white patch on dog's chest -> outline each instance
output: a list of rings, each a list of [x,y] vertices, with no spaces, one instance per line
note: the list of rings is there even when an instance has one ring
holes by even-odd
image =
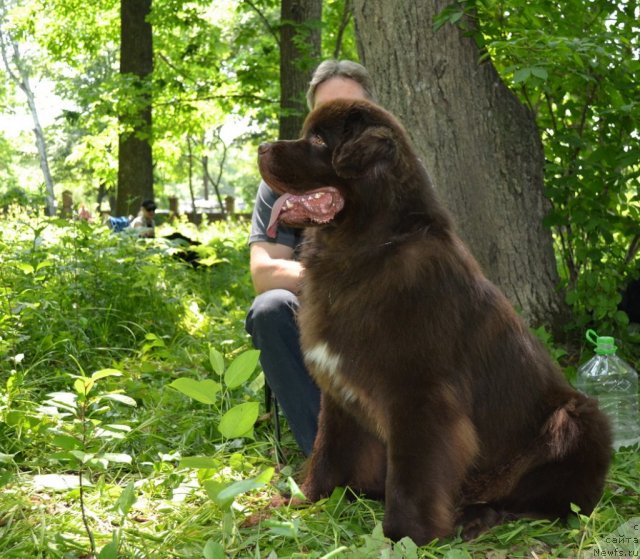
[[[312,366],[316,379],[319,383],[332,391],[335,395],[339,395],[347,402],[354,401],[356,398],[354,391],[349,388],[345,378],[340,374],[340,370],[343,360],[339,354],[332,352],[326,342],[321,342],[304,353],[304,355],[307,363]]]
[[[333,377],[337,375],[341,362],[341,357],[336,353],[332,353],[327,343],[323,342],[305,352],[305,359],[310,363],[314,365],[318,373],[323,373]]]
[[[320,342],[304,353],[306,362],[319,386],[333,397],[336,402],[340,403],[348,409],[358,409],[357,415],[364,418],[371,426],[372,432],[377,434],[382,440],[386,440],[386,432],[380,421],[380,411],[366,389],[353,383],[353,379],[349,378],[349,372],[343,369],[349,362],[345,363],[345,358],[339,354],[332,351],[327,342]]]

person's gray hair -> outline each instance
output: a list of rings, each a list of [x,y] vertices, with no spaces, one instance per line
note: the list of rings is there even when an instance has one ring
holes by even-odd
[[[318,86],[322,83],[332,78],[338,77],[352,80],[358,83],[362,87],[366,97],[372,101],[376,101],[372,80],[366,68],[360,64],[349,60],[325,60],[316,68],[310,81],[306,96],[307,102],[309,109],[313,109],[315,102],[315,93]]]

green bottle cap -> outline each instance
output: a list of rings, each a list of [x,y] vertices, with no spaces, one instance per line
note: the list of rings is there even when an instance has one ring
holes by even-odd
[[[614,354],[616,351],[617,347],[616,347],[614,338],[609,336],[600,336],[593,330],[588,330],[586,333],[586,339],[590,342],[595,345],[595,353],[602,355],[607,355]]]

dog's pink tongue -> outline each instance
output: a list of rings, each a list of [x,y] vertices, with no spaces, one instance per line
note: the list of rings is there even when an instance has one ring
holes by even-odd
[[[293,195],[286,193],[279,197],[273,205],[269,223],[267,229],[267,233],[270,238],[275,238],[277,234],[277,229],[279,218],[285,204]]]
[[[278,223],[283,222],[292,225],[303,226],[312,223],[320,224],[329,222],[344,207],[344,199],[335,187],[326,187],[299,195],[287,193],[279,197],[274,204],[266,233],[272,238],[276,237]]]

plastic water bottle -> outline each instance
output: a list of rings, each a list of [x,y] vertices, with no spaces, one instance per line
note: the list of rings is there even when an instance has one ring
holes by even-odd
[[[640,443],[640,425],[638,395],[638,376],[635,370],[627,363],[616,355],[616,348],[614,338],[606,336],[599,336],[592,330],[588,330],[586,334],[587,340],[595,345],[595,356],[578,368],[577,375],[577,388],[587,395],[597,398],[601,410],[610,418],[611,422],[615,449]]]

